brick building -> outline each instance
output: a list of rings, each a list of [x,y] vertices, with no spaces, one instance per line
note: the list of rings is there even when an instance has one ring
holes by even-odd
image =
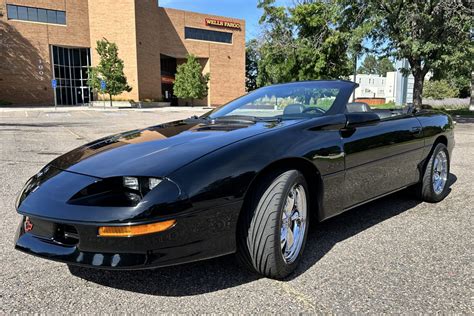
[[[159,7],[156,0],[0,0],[0,100],[21,104],[54,105],[54,92],[50,81],[56,78],[57,85],[56,92],[58,104],[73,105],[87,103],[96,97],[87,84],[87,67],[96,65],[99,58],[95,50],[97,40],[104,38],[118,45],[120,58],[124,59],[125,67],[124,72],[133,91],[117,96],[118,99],[176,101],[172,94],[172,88],[177,65],[185,61],[186,54],[192,54],[198,57],[205,73],[210,73],[209,92],[208,97],[195,103],[214,106],[223,104],[245,93],[245,22],[241,20]]]

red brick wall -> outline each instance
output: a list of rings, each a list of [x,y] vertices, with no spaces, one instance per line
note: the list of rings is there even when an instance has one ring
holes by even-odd
[[[359,98],[354,101],[356,102],[362,102],[366,103],[370,105],[378,105],[386,103],[386,99],[384,98]]]
[[[54,102],[51,84],[52,73],[51,68],[50,45],[82,47],[90,47],[88,12],[87,1],[81,0],[60,0],[56,1],[40,0],[0,0],[0,11],[4,12],[0,20],[0,99],[20,104],[50,105]],[[12,4],[66,11],[67,26],[11,20],[7,20],[6,4]]]

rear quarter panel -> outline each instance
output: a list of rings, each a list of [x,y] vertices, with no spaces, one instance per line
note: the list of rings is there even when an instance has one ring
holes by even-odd
[[[420,121],[423,130],[424,146],[423,156],[425,161],[428,158],[435,142],[439,138],[444,136],[447,141],[447,145],[450,157],[452,156],[452,151],[454,147],[455,143],[454,136],[454,124],[453,120],[450,115],[441,112],[433,111],[421,111],[416,114],[416,118]]]

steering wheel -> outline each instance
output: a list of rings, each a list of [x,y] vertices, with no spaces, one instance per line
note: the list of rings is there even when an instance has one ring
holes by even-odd
[[[319,114],[323,114],[327,111],[324,111],[324,110],[317,107],[309,107],[305,109],[304,109],[302,113],[315,112],[317,112]]]

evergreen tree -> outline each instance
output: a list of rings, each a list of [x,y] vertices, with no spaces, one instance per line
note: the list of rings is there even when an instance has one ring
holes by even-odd
[[[365,58],[358,70],[358,73],[363,74],[377,74],[378,70],[378,63],[377,59],[374,55],[370,54],[365,57]]]
[[[253,39],[246,43],[246,90],[249,91],[256,90],[257,86],[258,62],[259,58],[258,44],[257,40]]]

